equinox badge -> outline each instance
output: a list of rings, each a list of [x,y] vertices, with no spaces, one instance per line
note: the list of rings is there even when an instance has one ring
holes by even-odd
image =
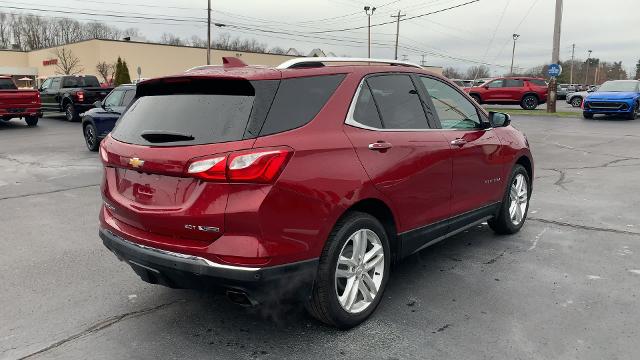
[[[188,224],[184,226],[186,230],[187,229],[192,230],[197,230],[207,232],[219,232],[219,228],[218,227],[208,226],[202,226],[190,225]]]

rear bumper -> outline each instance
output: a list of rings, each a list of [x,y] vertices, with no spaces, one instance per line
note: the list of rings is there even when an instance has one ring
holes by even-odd
[[[314,259],[283,265],[261,268],[234,266],[216,263],[200,257],[177,253],[141,245],[123,238],[106,229],[100,228],[99,234],[105,246],[121,260],[129,264],[132,268],[144,281],[154,284],[158,284],[174,288],[190,288],[194,289],[219,288],[241,292],[247,295],[252,304],[266,303],[283,299],[291,299],[304,300],[310,296],[318,265],[318,259]]]
[[[0,118],[17,118],[29,116],[36,116],[41,117],[42,113],[41,108],[37,107],[21,107],[18,105],[14,108],[15,107],[4,108],[0,109]],[[21,111],[15,111],[16,109]]]

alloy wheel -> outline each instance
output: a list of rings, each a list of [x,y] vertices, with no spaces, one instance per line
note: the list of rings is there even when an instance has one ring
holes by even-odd
[[[384,255],[384,248],[380,239],[374,231],[367,229],[359,229],[348,238],[341,250],[336,267],[335,276],[335,290],[341,307],[346,311],[353,314],[366,310],[374,301],[380,289],[384,275],[385,266]]]
[[[85,137],[86,143],[89,149],[93,149],[94,145],[95,147],[96,137],[92,126],[89,125],[85,127]]]
[[[65,113],[66,117],[68,121],[73,121],[74,117],[73,111],[71,106],[67,106]]]
[[[523,174],[517,174],[512,182],[510,190],[510,199],[509,214],[512,223],[517,226],[523,221],[527,209],[528,201],[528,184]]]
[[[582,103],[582,99],[580,98],[575,98],[571,100],[571,105],[574,107],[580,107]]]

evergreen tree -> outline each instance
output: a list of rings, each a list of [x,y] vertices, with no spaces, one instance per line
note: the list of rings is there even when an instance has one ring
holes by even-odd
[[[122,64],[122,78],[123,84],[130,84],[131,82],[130,74],[128,68],[126,61],[123,61]]]
[[[123,75],[123,64],[122,60],[119,56],[116,63],[116,64],[114,80],[114,86],[118,86],[124,83],[122,81]]]

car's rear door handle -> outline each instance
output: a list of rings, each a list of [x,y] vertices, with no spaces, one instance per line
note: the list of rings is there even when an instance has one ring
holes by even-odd
[[[392,147],[392,144],[384,141],[377,141],[379,142],[372,143],[368,145],[368,148],[371,150],[377,151],[381,151],[389,149]]]
[[[467,142],[465,139],[461,138],[457,138],[451,141],[451,145],[462,147],[463,146],[468,143]]]

